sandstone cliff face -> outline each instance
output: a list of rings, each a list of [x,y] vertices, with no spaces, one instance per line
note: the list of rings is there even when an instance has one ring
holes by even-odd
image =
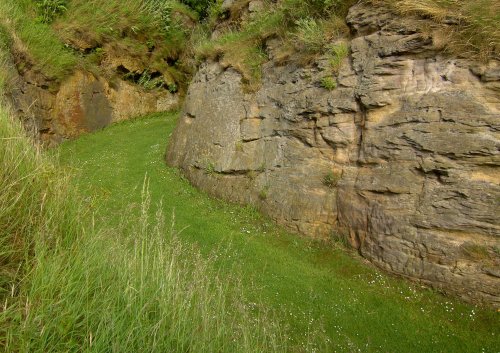
[[[484,301],[500,307],[500,139],[500,64],[496,61],[482,66],[462,59],[452,59],[439,56],[431,25],[424,20],[412,19],[401,20],[386,10],[356,6],[351,9],[347,20],[353,32],[349,56],[340,67],[336,90],[328,91],[318,84],[328,63],[324,59],[307,68],[294,65],[277,66],[272,61],[265,65],[262,86],[256,93],[244,93],[239,73],[218,63],[205,63],[195,77],[187,95],[182,115],[167,152],[168,163],[180,167],[193,184],[219,197],[243,203],[253,203],[278,222],[298,232],[315,237],[344,236],[365,257],[378,266],[396,274],[421,281],[469,300]],[[273,44],[269,41],[268,55],[273,58]]]
[[[10,94],[11,102],[16,113],[32,133],[46,145],[56,144],[65,139],[75,138],[83,133],[98,130],[114,122],[134,117],[175,108],[179,103],[179,96],[164,90],[147,91],[138,86],[117,78],[113,82],[84,71],[77,71],[67,78],[59,85],[40,74],[29,69],[17,76],[12,84],[14,88]]]

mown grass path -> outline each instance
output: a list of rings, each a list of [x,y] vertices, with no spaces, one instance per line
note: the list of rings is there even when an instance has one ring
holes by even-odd
[[[177,170],[166,166],[163,158],[167,141],[176,123],[177,114],[170,113],[117,124],[102,131],[62,145],[59,150],[62,163],[75,169],[80,189],[84,195],[95,196],[98,221],[117,225],[124,210],[140,204],[143,181],[147,175],[153,202],[161,205],[167,215],[175,214],[176,229],[183,229],[181,238],[188,242],[195,242],[204,253],[218,254],[217,261],[222,271],[237,272],[242,281],[249,300],[261,302],[277,311],[277,316],[290,326],[291,340],[302,341],[309,331],[324,331],[324,337],[315,338],[333,345],[327,351],[396,352],[495,352],[499,351],[500,314],[460,303],[409,283],[382,274],[336,246],[315,243],[285,232],[250,208],[231,205],[212,198],[192,187]]]

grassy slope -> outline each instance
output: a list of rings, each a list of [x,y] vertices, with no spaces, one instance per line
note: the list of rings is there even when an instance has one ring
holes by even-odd
[[[35,21],[36,14],[35,7],[31,1],[27,0],[2,0],[0,3],[0,29],[11,37],[14,37],[14,44],[17,50],[21,51],[36,64],[36,68],[47,76],[62,79],[72,71],[77,64],[78,59],[75,55],[65,48],[48,25]]]
[[[328,339],[319,339],[344,352],[359,349],[364,352],[374,351],[395,352],[494,352],[497,348],[500,321],[498,314],[463,304],[436,294],[429,290],[414,287],[406,282],[390,278],[352,258],[337,247],[329,248],[283,232],[251,209],[234,206],[212,199],[195,189],[173,169],[165,166],[163,160],[165,142],[176,122],[176,114],[168,114],[119,124],[96,134],[83,136],[79,140],[64,144],[60,149],[62,160],[78,169],[81,191],[86,195],[97,195],[100,206],[101,222],[118,225],[123,209],[140,202],[141,187],[146,173],[150,180],[150,188],[154,203],[162,201],[165,214],[175,213],[178,228],[185,228],[180,237],[187,242],[194,242],[205,253],[218,253],[218,262],[223,271],[241,270],[243,284],[250,299],[260,300],[278,309],[283,320],[291,325],[293,341],[302,341],[307,330],[323,327]]]

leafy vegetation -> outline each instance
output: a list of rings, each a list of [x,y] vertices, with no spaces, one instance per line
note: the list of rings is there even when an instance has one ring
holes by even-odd
[[[242,74],[244,82],[250,90],[257,89],[261,74],[261,65],[268,60],[263,49],[268,38],[278,38],[283,41],[283,48],[296,47],[290,51],[297,53],[303,52],[303,55],[322,53],[330,41],[344,36],[349,32],[343,19],[349,7],[354,1],[336,1],[310,0],[306,1],[290,0],[284,0],[273,4],[269,4],[260,12],[247,21],[234,25],[230,23],[220,29],[223,33],[219,38],[212,40],[208,38],[196,47],[195,51],[201,60],[205,59],[220,60],[223,64],[232,66]]]
[[[330,188],[333,188],[338,185],[337,184],[340,179],[340,175],[333,173],[335,172],[330,171],[329,172],[325,174],[322,181],[323,185],[324,185]]]
[[[215,0],[181,0],[182,3],[187,5],[199,14],[200,18],[203,19],[207,17],[210,12],[211,8],[217,5],[217,3],[221,3],[221,1]]]
[[[62,80],[78,66],[109,76],[116,74],[108,69],[110,63],[125,56],[134,57],[135,63],[130,69],[142,73],[145,69],[162,73],[166,88],[176,86],[179,91],[184,92],[192,74],[201,61],[206,59],[219,60],[226,66],[231,66],[240,72],[249,90],[255,90],[259,86],[262,64],[268,60],[265,48],[266,40],[272,37],[281,41],[281,54],[274,58],[277,62],[289,60],[291,56],[307,62],[319,54],[331,55],[331,45],[340,39],[349,40],[349,31],[345,23],[345,17],[350,6],[358,1],[352,0],[283,0],[275,2],[265,2],[262,10],[242,19],[238,17],[249,1],[237,0],[228,12],[221,9],[222,1],[210,0],[197,1],[183,0],[3,0],[0,5],[0,24],[11,38],[11,49],[48,77]],[[402,15],[416,14],[430,18],[441,25],[436,27],[436,43],[441,42],[444,50],[458,55],[481,58],[498,57],[500,44],[499,3],[495,0],[466,1],[462,0],[363,0],[378,5],[390,6]],[[217,33],[215,39],[210,35],[215,28]]]
[[[337,87],[337,83],[335,79],[334,78],[330,76],[325,76],[327,77],[322,78],[320,82],[321,87],[322,87],[328,90],[332,90],[336,88]]]
[[[161,73],[165,88],[175,92],[185,88],[192,66],[183,64],[182,58],[192,28],[198,19],[198,15],[188,7],[177,1],[151,0],[109,0],[5,0],[0,3],[0,26],[10,40],[6,51],[13,53],[12,61],[22,63],[23,67],[18,70],[24,73],[24,67],[40,72],[50,79],[61,81],[79,67],[111,78],[118,73],[112,69],[125,57],[135,58],[129,70],[139,74],[146,70]]]
[[[342,60],[348,53],[346,43],[331,47],[330,43],[334,43],[340,39],[349,39],[349,31],[344,20],[348,9],[358,1],[351,0],[283,0],[275,3],[268,3],[266,8],[249,19],[240,22],[229,20],[218,26],[217,30],[222,33],[214,41],[207,35],[204,43],[198,44],[195,51],[200,59],[220,60],[225,66],[231,66],[242,74],[245,82],[249,84],[250,89],[258,87],[261,65],[268,59],[263,55],[259,55],[267,39],[271,37],[281,39],[284,50],[290,51],[283,56],[288,59],[291,53],[304,58],[306,62],[314,55],[326,53],[332,57],[332,63],[334,74],[338,69]],[[443,50],[459,55],[484,59],[498,56],[500,49],[500,6],[497,0],[466,1],[462,0],[426,0],[420,1],[398,0],[365,0],[376,5],[389,6],[403,15],[416,14],[433,19],[437,24],[436,40],[441,41]],[[218,23],[212,19],[211,24]]]

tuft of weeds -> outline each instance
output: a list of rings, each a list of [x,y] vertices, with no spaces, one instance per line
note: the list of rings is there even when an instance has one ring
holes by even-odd
[[[324,185],[329,188],[333,188],[336,187],[340,179],[340,175],[337,173],[332,172],[334,171],[330,171],[324,175],[322,181],[323,185]]]
[[[330,65],[330,69],[326,70],[330,75],[323,77],[320,81],[320,86],[328,90],[334,90],[337,86],[337,82],[334,76],[337,76],[341,66],[344,60],[348,55],[348,46],[344,42],[340,42],[340,43],[329,45],[327,55]]]
[[[39,20],[44,23],[49,23],[53,22],[55,18],[65,13],[67,10],[68,0],[35,0],[36,6],[38,7],[40,15],[39,16]]]
[[[259,199],[263,201],[267,199],[268,197],[269,188],[270,187],[266,186],[260,190],[258,194]]]
[[[87,59],[92,63],[96,65],[100,65],[104,59],[105,55],[105,51],[103,48],[99,47],[97,47],[88,55]]]
[[[332,231],[329,238],[328,239],[330,243],[332,246],[336,246],[342,249],[347,249],[352,250],[352,246],[349,239],[349,235],[347,232],[337,231]]]
[[[488,250],[488,247],[483,245],[471,243],[472,242],[467,242],[463,244],[462,244],[460,248],[461,248],[463,254],[472,259],[479,260],[487,260],[491,259],[491,256]]]
[[[246,175],[250,180],[255,180],[257,177],[259,173],[260,172],[253,170],[251,170],[247,172]]]
[[[217,174],[215,167],[215,166],[212,162],[208,162],[205,167],[204,170],[205,174],[211,176],[213,176]]]
[[[333,71],[333,73],[337,74],[343,61],[349,54],[349,49],[346,43],[342,42],[340,43],[329,46],[328,51],[329,62]]]
[[[294,41],[298,48],[301,48],[309,52],[314,52],[316,53],[322,51],[326,44],[327,39],[324,34],[324,30],[321,24],[313,18],[307,17],[309,18],[300,18],[295,22],[296,26],[295,32],[291,34],[293,35]]]
[[[328,90],[333,90],[337,87],[337,83],[335,79],[333,77],[329,76],[322,78],[320,82],[320,86]]]

